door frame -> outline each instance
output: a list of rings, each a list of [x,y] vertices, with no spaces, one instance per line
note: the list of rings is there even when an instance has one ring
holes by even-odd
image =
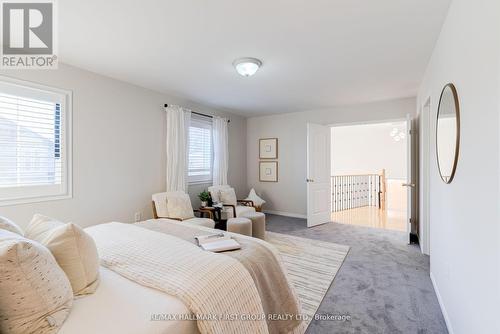
[[[407,200],[406,216],[407,224],[408,244],[411,244],[413,231],[418,227],[418,190],[417,185],[418,167],[415,160],[415,156],[418,154],[415,148],[418,138],[416,135],[416,124],[415,118],[408,114],[407,113],[406,122],[407,139],[406,146],[407,146],[406,153],[406,170],[407,168],[406,183],[402,186],[406,186]]]
[[[407,123],[408,117],[402,117],[400,118],[383,119],[375,120],[360,121],[344,122],[333,123],[327,124],[331,128],[345,126],[364,125],[386,123],[398,122]],[[418,215],[419,207],[418,199],[416,195],[417,191],[414,190],[413,203],[411,207],[411,216],[413,224],[417,224]],[[415,167],[418,168],[418,164],[415,163],[419,161],[418,150],[412,149],[412,154],[411,158],[412,164],[412,171]],[[420,181],[418,177],[414,177],[410,174],[409,178],[416,185],[414,189],[418,188]],[[415,124],[415,120],[414,115],[410,115],[413,124],[412,129],[415,133],[416,129]],[[413,225],[411,225],[408,231],[408,237],[409,239],[412,232]],[[409,136],[406,138],[411,138],[410,140],[415,140],[415,136]],[[331,146],[333,147],[333,143]]]
[[[424,254],[430,255],[430,163],[431,137],[432,133],[431,128],[432,113],[431,106],[431,97],[429,96],[420,107],[419,124],[419,165],[420,169],[419,182],[419,192],[422,196],[419,205],[419,226],[421,226],[421,235],[419,235],[421,252]]]
[[[407,118],[403,117],[401,118],[382,119],[378,120],[359,121],[345,122],[338,122],[326,124],[325,126],[334,127],[361,125],[378,124],[383,123],[402,122],[406,122]]]

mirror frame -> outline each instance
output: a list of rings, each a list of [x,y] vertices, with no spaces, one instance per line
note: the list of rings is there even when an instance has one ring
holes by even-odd
[[[440,174],[440,177],[444,183],[449,184],[453,181],[455,175],[459,157],[460,145],[460,107],[457,90],[453,83],[447,83],[443,88],[441,92],[437,113],[436,120],[436,156],[439,174]],[[449,179],[447,180],[444,179],[442,174],[441,169],[439,162],[438,141],[439,117],[441,109],[441,104],[444,92],[448,88],[450,88],[452,92],[454,98],[455,106],[456,124],[457,124],[455,153],[454,160],[451,173]]]

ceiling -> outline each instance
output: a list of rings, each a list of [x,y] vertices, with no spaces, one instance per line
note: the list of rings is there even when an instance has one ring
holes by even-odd
[[[62,62],[145,87],[211,106],[245,115],[275,114],[404,97],[415,96],[446,14],[450,0],[248,0],[218,0],[206,1],[184,0],[58,0],[59,20],[59,55]],[[255,57],[263,60],[263,66],[252,78],[240,77],[232,66],[233,60],[240,57]]]

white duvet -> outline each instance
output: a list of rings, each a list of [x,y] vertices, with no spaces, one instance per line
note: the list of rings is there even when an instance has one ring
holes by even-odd
[[[195,321],[151,321],[151,315],[174,314],[184,314],[188,315],[192,312],[177,298],[160,291],[137,284],[108,269],[101,267],[100,272],[101,281],[97,290],[94,294],[75,299],[71,312],[58,334],[139,334],[165,334],[169,333],[184,334],[199,333]]]
[[[86,228],[86,232],[94,238],[102,265],[141,285],[160,290],[181,300],[193,314],[200,316],[196,321],[199,332],[209,334],[230,333],[267,334],[268,330],[261,299],[255,284],[250,274],[238,260],[219,254],[204,251],[192,243],[170,235],[153,231],[129,224],[115,223],[107,223]],[[241,316],[235,319],[226,317],[234,315]]]

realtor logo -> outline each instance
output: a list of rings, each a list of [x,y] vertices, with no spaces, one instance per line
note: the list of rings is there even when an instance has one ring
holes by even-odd
[[[55,54],[55,46],[54,11],[55,3],[50,0],[39,2],[34,1],[29,3],[12,0],[1,0],[2,34],[2,55],[1,68],[28,69],[57,68],[57,57]]]

